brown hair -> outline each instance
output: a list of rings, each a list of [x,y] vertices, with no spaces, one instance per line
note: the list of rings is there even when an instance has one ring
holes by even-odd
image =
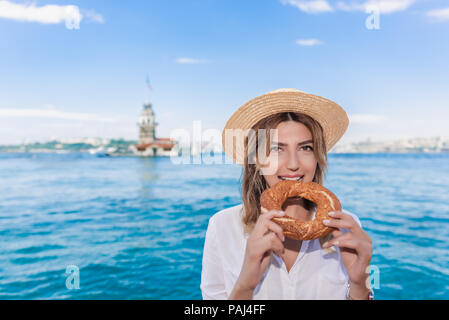
[[[261,212],[260,203],[260,197],[262,193],[267,187],[265,179],[259,172],[259,163],[257,158],[259,146],[266,146],[265,154],[268,156],[270,148],[270,143],[265,143],[269,141],[270,133],[270,129],[275,129],[281,122],[288,121],[295,121],[304,124],[310,131],[312,135],[314,154],[318,162],[313,181],[320,184],[324,183],[327,166],[327,154],[325,141],[322,127],[318,122],[309,116],[301,113],[287,112],[274,114],[261,120],[252,127],[251,134],[246,137],[244,142],[245,152],[244,168],[242,174],[242,188],[243,212],[242,221],[246,232],[251,232]],[[307,209],[312,215],[316,208],[316,204],[306,199],[304,202]],[[259,135],[259,129],[266,129],[266,134]],[[256,159],[256,161],[247,161],[250,159]]]

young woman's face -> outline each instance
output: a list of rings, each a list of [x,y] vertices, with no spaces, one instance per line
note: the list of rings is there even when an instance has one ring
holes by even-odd
[[[269,187],[271,187],[285,178],[301,179],[298,181],[310,182],[313,180],[317,164],[317,160],[314,154],[313,148],[312,135],[309,129],[301,123],[294,121],[288,121],[280,123],[277,127],[277,139],[274,139],[270,146],[270,153],[268,157],[269,165],[267,170],[268,174],[263,175]]]

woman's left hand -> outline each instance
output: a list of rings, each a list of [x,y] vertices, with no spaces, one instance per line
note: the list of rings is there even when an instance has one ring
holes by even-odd
[[[372,241],[368,234],[361,228],[351,215],[346,214],[341,211],[336,211],[328,213],[334,219],[322,221],[326,226],[338,228],[332,232],[333,238],[323,245],[324,248],[335,246],[339,246],[342,260],[347,272],[352,286],[357,286],[364,289],[366,287],[365,283],[368,276],[368,267],[369,267],[372,255]],[[350,231],[343,234],[341,230],[343,228]]]

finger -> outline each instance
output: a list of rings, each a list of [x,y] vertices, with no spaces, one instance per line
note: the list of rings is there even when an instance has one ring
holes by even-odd
[[[269,233],[263,237],[261,243],[262,241],[263,250],[266,251],[273,250],[277,255],[281,256],[284,252],[284,246],[276,234],[272,233]]]
[[[331,233],[333,238],[335,238],[339,236],[343,235],[343,232],[338,229],[334,229]]]
[[[355,249],[358,247],[358,242],[351,233],[346,233],[338,237],[334,238],[323,244],[323,248],[326,248],[334,246],[350,248]]]
[[[354,224],[355,228],[360,229],[361,229],[360,225],[356,221],[353,216],[352,216],[341,211],[332,211],[328,213],[329,216],[335,219],[340,220],[347,221]]]
[[[343,218],[344,213],[341,211],[331,211],[327,213],[329,214],[328,215],[333,218],[335,219],[339,219]]]
[[[285,249],[278,244],[276,245],[274,242],[275,240],[272,240],[268,234],[266,238],[261,239],[261,243],[259,250],[260,250],[259,255],[263,258],[270,255],[273,253],[277,254],[278,256],[282,256],[284,250]],[[273,234],[273,239],[278,237]],[[280,240],[276,240],[278,241],[280,242]]]
[[[266,211],[266,208],[264,212],[263,210],[259,218],[270,220],[274,217],[281,217],[285,215],[285,212],[281,210],[272,210]],[[262,209],[264,209],[263,207]]]
[[[340,229],[345,228],[343,229],[347,229],[351,231],[356,231],[356,223],[354,220],[350,221],[341,219],[326,219],[321,222],[326,226]]]
[[[266,224],[268,231],[271,231],[275,233],[283,243],[285,240],[285,236],[284,236],[282,227],[280,226],[276,223],[270,220],[271,221],[267,221]]]
[[[281,211],[271,210],[266,213],[261,214],[258,219],[255,226],[253,231],[255,235],[260,237],[264,235],[268,229],[267,230],[266,222],[271,220],[274,217],[281,217],[285,215],[285,212]]]

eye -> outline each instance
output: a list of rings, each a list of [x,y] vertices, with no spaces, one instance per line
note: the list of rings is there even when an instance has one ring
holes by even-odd
[[[279,151],[280,149],[280,147],[278,146],[274,146],[270,148],[270,151]]]
[[[313,147],[309,145],[301,147],[308,151],[313,151]]]

